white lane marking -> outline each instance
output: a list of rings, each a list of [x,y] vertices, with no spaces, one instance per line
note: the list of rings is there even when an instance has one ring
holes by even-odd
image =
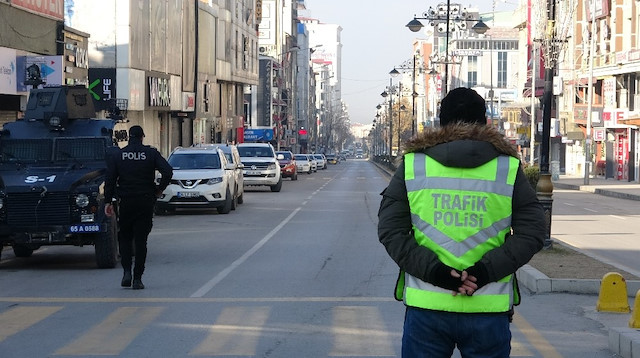
[[[219,273],[189,297],[194,298],[202,297],[205,295],[216,285],[229,275],[232,271],[243,263],[263,246],[295,216],[303,207],[297,207],[294,211],[263,238],[244,254],[229,266]]]
[[[588,208],[584,208],[584,210],[596,213],[599,211],[592,209]]]

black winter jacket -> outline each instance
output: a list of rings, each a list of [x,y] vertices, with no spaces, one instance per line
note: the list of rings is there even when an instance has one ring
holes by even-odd
[[[105,184],[105,201],[110,202],[112,198],[116,197],[125,198],[132,198],[146,196],[155,196],[157,191],[163,191],[169,184],[173,174],[172,168],[156,148],[142,144],[142,139],[136,138],[130,138],[129,144],[123,148],[110,151],[107,155],[107,168]],[[157,186],[155,180],[156,170],[158,170],[162,176]]]
[[[426,282],[434,283],[429,278],[441,264],[435,253],[417,243],[413,235],[409,204],[404,178],[404,162],[398,168],[387,187],[382,193],[383,198],[379,210],[378,237],[390,256],[398,265],[400,269]],[[523,171],[519,168],[515,182],[512,203],[512,235],[508,236],[503,245],[488,252],[480,260],[487,270],[489,282],[494,282],[510,274],[514,274],[516,270],[527,263],[542,247],[546,235],[544,211]],[[407,143],[406,152],[423,152],[445,166],[452,167],[473,168],[481,165],[502,154],[518,157],[514,147],[493,127],[464,124],[456,124],[434,129],[427,130]]]

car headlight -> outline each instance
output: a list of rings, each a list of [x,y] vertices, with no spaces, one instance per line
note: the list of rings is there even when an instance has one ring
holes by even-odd
[[[76,205],[81,208],[87,207],[89,204],[89,197],[85,194],[78,194],[75,201]]]
[[[4,198],[0,198],[0,208],[1,210],[4,206]]]
[[[277,168],[277,165],[274,163],[270,163],[267,168],[268,170],[272,170]]]
[[[213,185],[219,183],[220,183],[224,180],[223,179],[222,177],[215,177],[217,178],[212,178],[208,180],[206,184],[209,185]]]

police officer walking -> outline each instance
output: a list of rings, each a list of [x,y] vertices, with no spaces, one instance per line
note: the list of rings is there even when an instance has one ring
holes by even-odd
[[[154,147],[142,144],[144,133],[142,127],[136,125],[131,127],[129,131],[129,144],[112,155],[107,157],[107,169],[105,191],[105,214],[110,217],[115,214],[112,202],[117,197],[119,201],[119,243],[121,258],[121,263],[124,270],[121,286],[136,289],[145,289],[141,279],[144,272],[147,252],[147,238],[152,228],[153,222],[153,212],[156,199],[168,185],[173,174],[172,168],[169,164]],[[135,246],[135,265],[132,284],[132,252]],[[155,182],[155,173],[157,169],[162,176],[157,186]]]

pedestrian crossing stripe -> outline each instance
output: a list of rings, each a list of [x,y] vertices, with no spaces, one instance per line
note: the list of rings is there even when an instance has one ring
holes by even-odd
[[[0,314],[0,343],[8,337],[13,335],[45,319],[63,308],[62,306],[29,307],[22,306],[20,307],[15,307],[7,311]]]
[[[385,356],[394,357],[393,342],[390,334],[386,329],[383,323],[384,322],[377,308],[369,306],[341,306],[333,308],[333,321],[332,330],[335,344],[329,356]]]
[[[401,344],[402,331],[391,331],[386,327],[379,307],[363,305],[332,306],[331,322],[327,325],[307,324],[298,324],[286,326],[279,324],[270,326],[269,319],[273,317],[271,306],[232,306],[224,307],[211,324],[202,326],[208,331],[201,340],[188,354],[194,356],[225,356],[252,357],[260,355],[259,348],[260,340],[266,336],[295,334],[300,333],[312,336],[322,335],[331,337],[333,343],[327,350],[327,355],[333,357],[394,357]],[[77,356],[120,355],[151,325],[157,320],[168,307],[162,306],[143,306],[141,307],[118,307],[103,320],[55,351],[53,355]],[[0,346],[7,338],[17,335],[42,322],[64,308],[66,306],[18,306],[0,313]],[[525,339],[512,339],[511,357],[531,357],[560,358],[561,356],[550,343],[518,313],[514,317],[514,326]],[[156,326],[168,326],[158,322]],[[539,354],[533,354],[530,348],[534,350]]]
[[[227,307],[221,313],[215,323],[211,326],[209,334],[205,340],[189,354],[192,355],[203,355],[207,356],[216,355],[247,356],[257,356],[257,344],[269,316],[270,311],[270,307]]]
[[[117,355],[124,350],[147,325],[157,318],[160,313],[166,308],[163,307],[119,307],[102,322],[91,329],[68,345],[55,352],[55,355],[69,355],[78,356],[101,355]]]

